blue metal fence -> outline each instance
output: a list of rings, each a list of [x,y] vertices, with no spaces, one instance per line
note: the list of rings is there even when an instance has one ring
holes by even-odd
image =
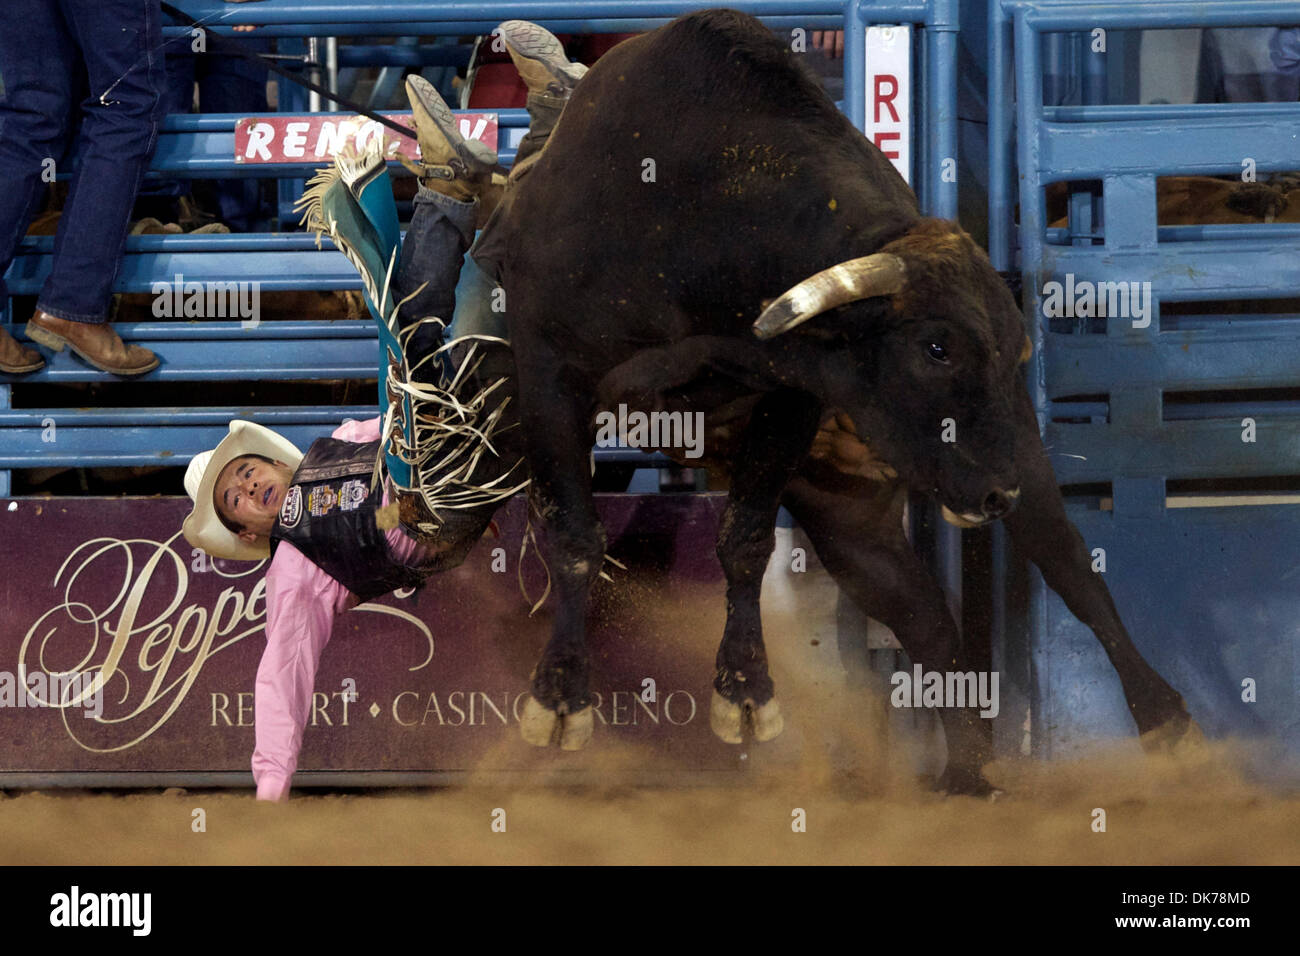
[[[224,32],[239,24],[259,25],[258,35],[297,37],[485,33],[509,17],[529,18],[566,33],[646,30],[709,3],[612,1],[580,2],[447,3],[416,0],[353,2],[346,0],[268,0],[259,4],[234,5],[208,0],[183,0],[178,4],[197,19]],[[144,381],[330,380],[374,377],[375,334],[372,322],[323,323],[304,316],[301,322],[263,322],[258,329],[242,329],[238,322],[144,323],[118,327],[123,336],[159,351],[164,363]],[[92,414],[53,408],[13,409],[12,383],[109,380],[63,353],[56,355],[46,369],[18,380],[0,374],[0,496],[10,492],[10,469],[59,464],[182,464],[213,443],[211,426],[198,424],[190,408],[157,408]],[[759,16],[775,27],[848,28],[857,41],[846,44],[846,107],[860,126],[864,112],[863,26],[869,23],[911,23],[918,26],[925,83],[917,82],[919,126],[927,131],[925,152],[917,151],[918,186],[929,213],[955,216],[957,185],[940,179],[940,157],[955,155],[955,1],[872,3],[859,0],[744,0],[730,5]],[[360,289],[356,271],[334,250],[318,251],[302,233],[130,237],[114,291],[144,293],[179,274],[207,281],[256,281],[263,290]],[[314,167],[240,165],[234,161],[234,115],[172,115],[165,121],[151,175],[196,178],[268,177],[291,181],[307,175]],[[13,295],[36,295],[50,267],[51,238],[28,238],[7,277]],[[215,418],[245,417],[319,435],[328,432],[313,410],[280,408],[208,409]],[[528,124],[524,110],[498,110],[503,131],[518,131]],[[60,424],[58,446],[41,441],[40,423],[51,417]],[[282,108],[298,108],[298,91],[283,80]],[[513,148],[502,148],[503,162],[513,159]],[[294,347],[266,348],[269,339]],[[399,46],[398,54],[409,59],[412,48]]]
[[[1230,314],[1217,302],[1300,297],[1300,230],[1292,224],[1157,226],[1157,177],[1171,175],[1241,174],[1245,161],[1259,174],[1300,168],[1300,103],[1052,106],[1045,82],[1050,37],[1073,31],[1300,24],[1300,3],[1280,1],[1089,3],[1060,0],[992,0],[990,30],[990,251],[996,266],[1010,269],[1016,257],[1013,205],[1020,201],[1019,262],[1035,355],[1029,370],[1030,388],[1053,465],[1062,485],[1107,484],[1111,507],[1103,511],[1096,494],[1067,500],[1070,514],[1091,548],[1104,549],[1108,585],[1141,651],[1187,697],[1192,713],[1210,734],[1263,735],[1297,758],[1297,678],[1300,674],[1300,607],[1293,570],[1300,566],[1300,507],[1282,503],[1206,507],[1207,499],[1169,495],[1169,481],[1300,476],[1300,413],[1288,396],[1250,392],[1300,386],[1300,314]],[[1034,573],[1031,579],[1027,647],[1003,641],[1002,663],[1019,676],[1038,755],[1068,752],[1102,737],[1131,736],[1131,719],[1102,649]],[[1044,315],[1053,283],[1132,283],[1151,292],[1149,322],[1133,315],[1063,319]],[[1081,189],[1071,198],[1069,227],[1048,228],[1044,188],[1053,182],[1101,181],[1100,197]],[[1259,686],[1254,704],[1243,699],[1243,680]]]

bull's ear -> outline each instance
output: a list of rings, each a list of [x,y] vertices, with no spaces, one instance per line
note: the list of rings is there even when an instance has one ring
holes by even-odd
[[[890,253],[877,253],[870,256],[845,261],[813,275],[788,290],[766,307],[753,326],[754,335],[765,340],[787,331],[826,311],[851,302],[883,295],[891,295],[901,290],[907,281],[904,260]]]

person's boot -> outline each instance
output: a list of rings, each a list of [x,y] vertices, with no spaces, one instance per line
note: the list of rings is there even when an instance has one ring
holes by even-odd
[[[498,164],[497,154],[480,141],[465,138],[461,135],[456,118],[431,84],[417,74],[406,78],[406,91],[413,110],[415,127],[421,151],[421,161],[414,169],[425,187],[459,201],[473,201],[490,182]]]
[[[559,40],[547,30],[531,22],[520,20],[508,20],[499,25],[498,32],[530,93],[566,100],[588,70],[585,65],[569,61]]]
[[[10,374],[23,374],[38,370],[44,366],[45,362],[39,353],[18,343],[6,330],[0,327],[0,371]]]
[[[588,69],[585,65],[569,61],[559,40],[547,30],[528,21],[510,20],[499,25],[498,32],[528,90],[526,105],[530,120],[529,130],[519,144],[510,179],[516,182],[536,160],[558,121],[571,94]]]
[[[108,322],[92,323],[75,322],[55,317],[38,310],[27,325],[27,334],[30,339],[57,352],[66,345],[75,353],[94,367],[106,372],[123,376],[141,375],[155,369],[159,364],[159,359],[153,352],[140,346],[125,344]]]

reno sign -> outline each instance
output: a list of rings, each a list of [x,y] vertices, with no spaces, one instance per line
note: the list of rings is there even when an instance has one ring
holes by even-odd
[[[372,139],[385,136],[387,155],[392,159],[402,156],[412,159],[420,158],[416,139],[398,135],[378,122],[363,116],[334,113],[315,113],[302,115],[268,115],[239,118],[235,125],[235,162],[243,164],[299,164],[328,163],[346,144],[361,152]],[[496,113],[467,113],[458,115],[460,131],[465,138],[480,140],[495,151],[498,147],[498,119]],[[411,113],[381,114],[406,128],[412,128]]]

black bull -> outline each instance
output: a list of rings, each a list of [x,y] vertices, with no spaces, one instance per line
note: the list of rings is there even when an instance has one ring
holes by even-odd
[[[981,250],[954,224],[923,218],[902,179],[799,68],[789,50],[756,20],[733,11],[704,11],[615,47],[583,78],[539,160],[517,183],[491,224],[517,368],[524,443],[558,600],[553,634],[534,674],[522,734],[534,744],[580,748],[592,733],[585,628],[589,588],[602,564],[605,538],[592,503],[589,462],[595,411],[621,401],[638,410],[702,411],[708,416],[705,461],[731,478],[717,549],[727,580],[727,620],[718,658],[711,724],[723,739],[739,743],[744,725],[760,740],[779,734],[782,725],[762,641],[758,598],[779,504],[791,510],[841,589],[895,633],[912,660],[928,671],[972,671],[942,593],[903,535],[902,511],[909,487],[932,494],[954,522],[970,526],[1002,516],[1015,543],[1098,639],[1115,667],[1143,742],[1167,745],[1195,730],[1180,696],[1142,658],[1122,624],[1082,539],[1067,517],[1018,368],[1025,337],[1015,302]],[[989,750],[974,707],[941,709],[950,760],[940,785],[957,792],[988,792],[981,770]],[[801,287],[800,282],[840,263],[848,264]]]

